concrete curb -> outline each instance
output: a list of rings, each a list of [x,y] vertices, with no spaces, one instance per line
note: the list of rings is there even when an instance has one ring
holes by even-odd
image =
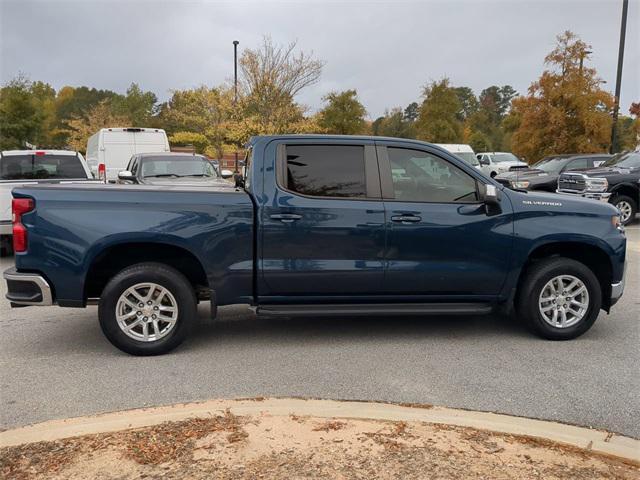
[[[640,440],[607,432],[552,422],[484,412],[479,412],[439,407],[404,406],[386,403],[305,399],[270,398],[266,399],[214,400],[197,403],[192,403],[132,410],[59,420],[54,420],[0,432],[0,448],[42,441],[49,441],[90,434],[104,433],[159,424],[168,421],[179,421],[189,418],[215,415],[228,408],[236,415],[253,415],[268,414],[276,416],[305,415],[323,418],[345,418],[396,421],[412,421],[468,427],[503,433],[536,437],[634,461],[640,463]]]

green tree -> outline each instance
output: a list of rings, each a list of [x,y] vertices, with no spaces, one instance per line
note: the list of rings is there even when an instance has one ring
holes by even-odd
[[[404,112],[401,108],[395,108],[390,111],[386,111],[384,116],[379,118],[372,124],[373,135],[404,138],[415,138],[414,122],[407,119],[406,108]]]
[[[602,82],[594,68],[588,66],[591,46],[587,45],[571,32],[568,31],[557,37],[556,47],[544,60],[550,68],[542,73],[541,77],[529,87],[528,95],[513,99],[508,125],[512,130],[511,141],[513,152],[530,160],[536,160],[550,154],[573,153],[594,153],[606,151],[610,143],[611,119],[610,113],[613,105],[613,96],[601,88]]]
[[[469,137],[468,142],[475,152],[483,152],[492,151],[493,147],[490,140],[488,136],[483,133],[478,131],[472,133]]]
[[[463,129],[462,122],[457,118],[461,107],[455,88],[451,87],[447,77],[439,81],[433,81],[424,88],[423,94],[424,100],[421,106],[419,116],[416,122],[416,132],[417,138],[436,143],[461,143],[463,136]]]
[[[119,116],[127,118],[131,127],[145,127],[152,126],[153,117],[157,110],[156,108],[157,98],[153,92],[149,91],[143,91],[136,83],[132,83],[128,89],[125,96],[115,96],[110,102],[113,110],[113,114]]]
[[[55,92],[48,84],[41,82],[31,82],[26,76],[20,75],[0,88],[0,148],[5,149],[14,149],[25,148],[25,142],[41,146],[49,146],[49,135],[55,116],[54,102]]]
[[[479,107],[479,103],[472,89],[468,87],[457,87],[454,89],[456,94],[460,105],[460,109],[458,115],[459,120],[464,121],[477,111]]]
[[[419,115],[420,107],[418,103],[416,102],[411,102],[404,110],[404,120],[410,122],[415,122],[417,119]]]
[[[332,92],[326,95],[323,99],[328,104],[320,111],[318,124],[328,133],[350,135],[363,133],[366,125],[365,120],[366,111],[364,107],[358,99],[356,90],[348,90],[341,92]]]

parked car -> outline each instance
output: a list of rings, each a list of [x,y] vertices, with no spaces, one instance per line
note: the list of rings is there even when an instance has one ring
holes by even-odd
[[[11,305],[52,305],[81,308],[97,298],[100,326],[109,340],[123,351],[140,356],[168,352],[183,341],[197,320],[197,301],[210,301],[213,317],[219,305],[250,304],[261,316],[482,314],[514,305],[521,319],[543,338],[562,340],[578,337],[593,325],[601,309],[608,311],[619,300],[624,288],[626,238],[614,206],[577,197],[507,189],[457,157],[431,144],[413,140],[321,135],[278,135],[252,138],[248,149],[244,189],[185,187],[74,185],[21,187],[13,191],[14,222],[25,234],[15,267],[4,272]]]
[[[12,249],[12,239],[13,229],[11,219],[11,190],[16,187],[45,183],[55,183],[73,181],[86,181],[93,178],[82,155],[76,151],[54,150],[12,150],[0,152],[0,255],[4,256],[10,253]]]
[[[465,161],[469,164],[479,169],[480,165],[475,153],[470,145],[464,144],[435,144],[438,146],[445,149],[449,152],[454,154]]]
[[[633,221],[637,213],[640,202],[640,152],[626,152],[615,155],[604,163],[600,167],[582,172],[569,172],[561,174],[558,180],[557,193],[571,194],[606,201],[617,207],[620,212],[621,222],[625,225]]]
[[[585,155],[577,154],[566,154],[546,157],[536,163],[529,168],[520,170],[520,169],[499,174],[495,176],[495,180],[510,188],[556,192],[559,175],[563,172],[585,170],[599,166],[612,156],[605,154],[589,154]]]
[[[88,164],[95,178],[108,182],[115,182],[120,171],[124,170],[132,155],[139,153],[164,153],[170,151],[168,139],[165,131],[161,129],[143,128],[103,128],[88,139],[86,155]]]
[[[520,160],[518,157],[511,153],[505,152],[483,152],[476,155],[476,156],[480,164],[479,169],[484,173],[492,178],[501,173],[517,170],[523,170],[528,168],[528,164]]]
[[[143,153],[132,156],[126,169],[118,173],[118,183],[160,185],[167,185],[221,186],[231,188],[233,184],[223,179],[232,177],[233,172],[226,170],[220,172],[215,164],[202,155],[179,153]]]

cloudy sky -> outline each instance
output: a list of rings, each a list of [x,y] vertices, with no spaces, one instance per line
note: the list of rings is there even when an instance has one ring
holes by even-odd
[[[605,88],[614,91],[622,0],[566,0],[544,1],[523,0],[375,1],[246,1],[74,0],[0,0],[0,79],[4,83],[20,72],[58,87],[84,85],[124,92],[131,81],[155,92],[162,101],[174,90],[204,85],[213,86],[233,78],[232,40],[240,40],[240,49],[257,47],[266,34],[279,44],[297,40],[300,47],[326,62],[320,83],[301,93],[298,100],[314,111],[322,105],[322,96],[330,91],[355,88],[372,119],[394,106],[404,106],[420,97],[423,84],[447,75],[455,86],[470,86],[476,93],[490,85],[510,84],[521,93],[542,73],[544,56],[553,48],[556,35],[569,28],[593,47],[592,63],[606,82]],[[640,100],[640,0],[630,0],[621,105],[625,114],[631,102]]]

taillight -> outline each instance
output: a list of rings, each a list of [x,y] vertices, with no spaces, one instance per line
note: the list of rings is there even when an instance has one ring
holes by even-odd
[[[15,198],[12,200],[13,244],[14,252],[25,252],[27,249],[27,230],[21,221],[22,215],[31,211],[34,209],[34,203],[33,199],[27,198]]]
[[[106,181],[106,168],[105,164],[102,163],[98,165],[98,176],[99,180]]]

